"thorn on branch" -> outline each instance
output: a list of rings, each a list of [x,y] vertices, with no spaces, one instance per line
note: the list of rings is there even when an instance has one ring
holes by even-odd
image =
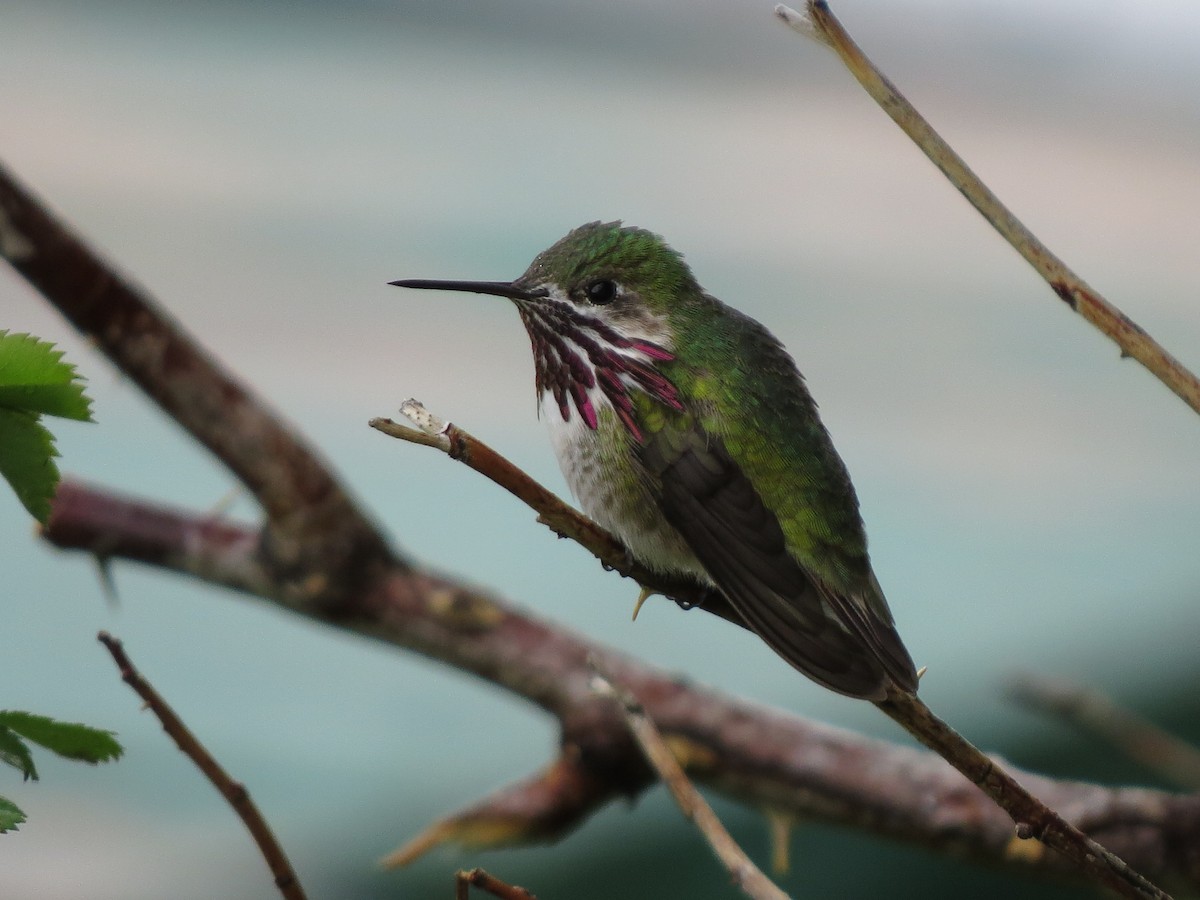
[[[93,557],[99,582],[101,587],[101,591],[109,608],[114,610],[120,607],[120,598],[116,586],[112,561],[112,556],[96,552]]]

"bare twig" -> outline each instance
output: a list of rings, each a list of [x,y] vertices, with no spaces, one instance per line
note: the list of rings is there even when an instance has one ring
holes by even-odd
[[[940,755],[991,798],[1013,818],[1017,839],[1024,840],[1035,838],[1072,861],[1090,878],[1123,896],[1134,898],[1168,898],[1167,894],[1135,870],[1129,864],[1067,821],[1052,808],[1024,787],[1000,765],[986,756],[939,718],[915,695],[896,690],[875,705],[925,745]]]
[[[244,785],[232,779],[153,687],[134,667],[120,641],[102,630],[97,637],[111,654],[123,679],[143,700],[181,751],[189,757],[227,801],[249,830],[272,874],[282,896],[288,900],[304,900],[306,895],[283,849],[253,801]]]
[[[468,900],[470,887],[474,886],[486,891],[503,900],[536,900],[535,895],[522,887],[511,885],[497,878],[481,868],[476,868],[469,870],[461,870],[455,875],[456,889],[456,900]]]
[[[734,884],[753,900],[787,900],[788,895],[777,887],[748,857],[725,828],[710,806],[692,784],[647,712],[628,690],[614,684],[609,677],[596,665],[595,689],[602,695],[611,696],[619,704],[627,724],[647,761],[667,787],[685,817],[694,823],[729,874]]]
[[[562,536],[574,539],[592,552],[604,566],[620,569],[627,559],[623,546],[619,541],[570,506],[484,443],[453,424],[442,420],[418,402],[411,399],[402,404],[401,411],[420,428],[415,429],[400,425],[387,418],[372,418],[368,425],[386,434],[410,442],[438,449],[492,480],[536,511],[541,522]],[[629,567],[625,574],[650,580],[653,576],[642,568]]]
[[[413,443],[438,449],[484,476],[522,501],[538,514],[538,521],[562,537],[569,538],[593,554],[602,566],[634,580],[645,589],[669,597],[686,609],[703,604],[705,610],[743,627],[743,623],[722,595],[706,591],[695,582],[667,577],[652,571],[635,560],[617,538],[543,486],[491,447],[465,430],[437,416],[413,398],[402,403],[401,412],[419,427],[415,430],[386,418],[373,418],[367,424],[387,435]]]
[[[1104,740],[1133,760],[1181,787],[1192,790],[1200,790],[1200,750],[1126,708],[1119,705],[1102,692],[1062,680],[1024,675],[1009,684],[1009,694],[1016,701],[1033,710],[1056,717],[1086,733]]]
[[[806,16],[784,5],[775,6],[776,14],[793,29],[832,47],[863,88],[915,143],[992,226],[1029,263],[1067,305],[1118,345],[1123,356],[1133,357],[1194,410],[1200,413],[1200,381],[1145,331],[1104,298],[1045,246],[990,190],[853,41],[824,0],[808,0]]]

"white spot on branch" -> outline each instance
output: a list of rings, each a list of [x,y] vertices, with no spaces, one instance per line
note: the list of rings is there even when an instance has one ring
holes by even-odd
[[[430,435],[442,435],[449,429],[451,423],[443,420],[428,410],[419,402],[414,399],[408,399],[401,406],[401,412],[422,431]]]
[[[794,31],[819,43],[828,46],[829,40],[807,12],[803,13],[783,4],[777,4],[774,9],[775,15]]]

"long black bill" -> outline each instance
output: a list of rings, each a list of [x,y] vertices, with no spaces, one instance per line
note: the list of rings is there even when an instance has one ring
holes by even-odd
[[[389,282],[391,285],[409,288],[479,293],[506,297],[514,299],[531,299],[547,296],[544,289],[526,289],[509,282],[460,281],[452,280],[403,279]]]

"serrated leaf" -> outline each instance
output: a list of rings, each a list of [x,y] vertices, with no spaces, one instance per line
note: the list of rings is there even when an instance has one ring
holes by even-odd
[[[20,770],[25,780],[38,780],[37,772],[29,748],[17,734],[5,727],[0,727],[0,761]]]
[[[0,833],[5,833],[11,830],[15,830],[17,826],[25,822],[26,818],[23,812],[13,803],[5,797],[0,796]]]
[[[91,402],[84,392],[83,381],[72,364],[61,361],[63,353],[51,344],[28,334],[0,331],[0,407],[91,422]]]
[[[116,759],[122,755],[123,749],[112,732],[77,723],[61,722],[48,717],[21,711],[0,711],[0,725],[63,757],[95,764]]]
[[[49,516],[52,499],[60,477],[58,469],[53,460],[58,454],[51,433],[40,424],[35,415],[20,410],[0,408],[0,473],[9,483],[23,505],[35,518],[44,523]]]

